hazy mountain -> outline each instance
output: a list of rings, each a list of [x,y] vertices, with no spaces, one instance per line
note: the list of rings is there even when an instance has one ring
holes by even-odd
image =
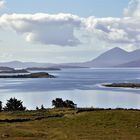
[[[37,67],[44,68],[50,68],[48,67],[55,68],[75,68],[92,67],[126,67],[139,67],[140,65],[140,48],[139,50],[131,51],[133,52],[128,52],[120,48],[116,47],[116,48],[111,49],[105,52],[96,58],[90,61],[89,61],[82,63],[63,63],[59,64],[45,63],[27,62],[14,61],[2,63],[0,63],[0,66],[6,67],[19,68]]]
[[[76,63],[63,63],[59,64],[49,63],[43,63],[29,62],[14,61],[10,61],[12,62],[2,62],[0,63],[0,67],[4,67],[19,68],[25,68],[23,69],[27,68],[28,69],[33,68],[38,69],[36,68],[43,69],[54,69],[69,68],[82,68],[82,66],[80,66]]]
[[[135,61],[138,59],[140,60],[140,50],[136,50],[131,52],[128,52],[118,47],[116,47],[114,48],[109,50],[103,53],[96,58],[90,61],[89,61],[82,63],[73,63],[61,64],[61,66],[65,65],[66,66],[72,66],[87,67],[114,67],[122,65],[123,68],[123,65],[121,64],[126,64],[130,62]]]
[[[51,67],[55,65],[56,64],[47,63],[43,63],[29,62],[13,61],[10,61],[12,62],[2,62],[1,61],[0,66],[5,67],[18,68],[22,68],[35,67]]]
[[[114,48],[102,54],[96,58],[91,61],[83,63],[82,65],[84,65],[90,67],[112,67],[120,65],[126,63],[130,63],[128,62],[134,61],[138,59],[140,59],[140,50],[136,50],[131,52],[128,52],[120,48],[116,47],[117,48]]]

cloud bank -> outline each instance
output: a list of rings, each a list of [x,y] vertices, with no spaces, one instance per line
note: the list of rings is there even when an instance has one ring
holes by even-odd
[[[124,15],[127,16],[131,16],[136,17],[140,16],[140,0],[130,0],[130,1],[127,8],[124,9]]]
[[[0,27],[3,28],[9,29],[9,28],[24,36],[26,40],[26,41],[31,42],[39,43],[47,45],[71,46],[78,46],[82,41],[82,39],[78,36],[76,34],[77,30],[80,35],[84,37],[86,34],[86,37],[92,38],[96,37],[101,40],[111,43],[139,46],[140,42],[140,0],[131,0],[129,3],[128,7],[124,10],[125,16],[120,18],[115,18],[111,17],[101,18],[91,17],[85,18],[70,14],[62,14],[64,13],[53,15],[44,13],[28,14],[5,14],[1,16],[0,17]]]

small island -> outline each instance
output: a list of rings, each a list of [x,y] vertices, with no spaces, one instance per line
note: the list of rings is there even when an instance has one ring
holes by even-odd
[[[109,84],[103,84],[103,86],[108,87],[116,87],[129,88],[140,88],[140,83],[113,83]]]
[[[51,75],[46,72],[39,72],[37,73],[24,74],[12,75],[0,75],[0,78],[55,78],[55,76]]]

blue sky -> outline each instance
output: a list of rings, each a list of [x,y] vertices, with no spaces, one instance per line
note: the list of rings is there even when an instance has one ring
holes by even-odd
[[[11,61],[15,60],[24,61],[49,62],[57,63],[70,62],[81,62],[90,60],[94,58],[103,52],[108,50],[114,47],[120,47],[128,51],[134,50],[139,48],[140,40],[140,34],[139,30],[140,26],[139,20],[140,6],[140,0],[59,0],[26,0],[22,1],[18,0],[0,0],[0,61]]]
[[[22,1],[16,0],[7,0],[7,7],[5,11],[5,12],[10,13],[29,13],[46,12],[52,14],[56,14],[61,12],[64,13],[69,13],[74,14],[85,17],[93,15],[97,17],[102,17],[113,16],[117,17],[122,15],[124,7],[126,7],[129,1],[130,0],[40,0],[42,1],[36,0],[26,0]]]

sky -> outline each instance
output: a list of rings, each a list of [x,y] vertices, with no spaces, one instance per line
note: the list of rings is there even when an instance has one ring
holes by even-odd
[[[11,61],[22,61],[27,62],[31,61],[38,62],[54,63],[75,62],[81,62],[88,61],[93,59],[102,53],[110,49],[115,47],[119,47],[128,51],[132,51],[136,49],[140,49],[140,0],[75,0],[60,0],[62,1],[54,0],[29,0],[20,1],[18,0],[0,0],[0,62]]]

